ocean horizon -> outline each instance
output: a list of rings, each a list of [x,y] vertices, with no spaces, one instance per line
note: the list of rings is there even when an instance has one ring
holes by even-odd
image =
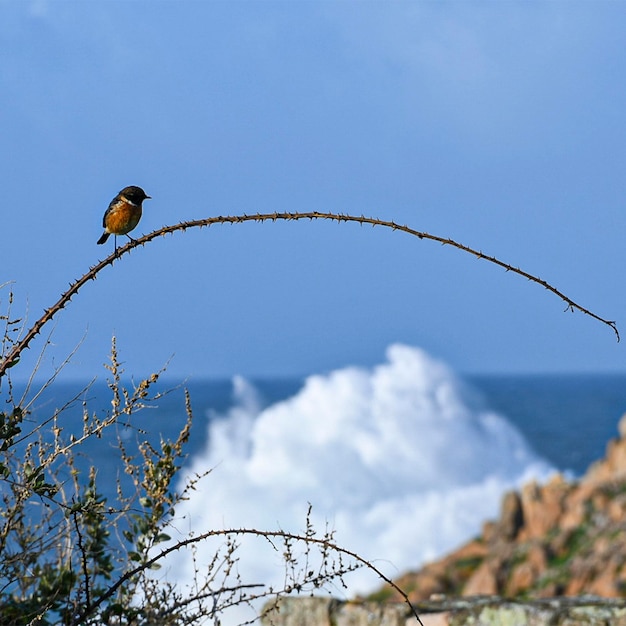
[[[459,378],[464,381],[486,407],[500,414],[523,434],[530,447],[561,471],[577,476],[582,475],[593,462],[601,458],[610,439],[617,436],[617,425],[622,415],[626,414],[626,373],[600,372],[569,373],[515,373],[459,374]],[[226,414],[235,401],[235,380],[247,380],[256,391],[259,402],[265,407],[283,401],[298,393],[306,382],[307,376],[251,377],[211,377],[182,380],[166,376],[160,379],[155,388],[166,394],[146,410],[158,413],[157,430],[165,436],[174,436],[177,427],[183,425],[184,405],[184,390],[189,390],[194,416],[194,436],[186,452],[192,455],[205,444],[208,433],[201,430],[197,423]],[[33,423],[58,403],[62,404],[78,395],[73,407],[67,412],[77,418],[77,403],[86,400],[91,410],[103,414],[110,406],[110,393],[106,379],[93,380],[57,380],[34,405]],[[121,383],[130,390],[138,380],[125,379]],[[25,383],[17,381],[15,396],[21,395]],[[43,383],[36,381],[31,387],[36,392]],[[181,417],[174,422],[168,419],[173,415]]]

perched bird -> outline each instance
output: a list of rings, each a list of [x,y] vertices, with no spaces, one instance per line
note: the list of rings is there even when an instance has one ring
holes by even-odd
[[[135,186],[128,186],[121,190],[117,195],[110,203],[103,217],[103,222],[104,232],[97,242],[97,244],[104,244],[107,240],[111,233],[115,235],[115,246],[117,250],[117,244],[116,239],[117,235],[127,235],[131,240],[132,238],[127,234],[136,227],[140,220],[142,215],[142,202],[151,197],[146,194],[142,188]]]

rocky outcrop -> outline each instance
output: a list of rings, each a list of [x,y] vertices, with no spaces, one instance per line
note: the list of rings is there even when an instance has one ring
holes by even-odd
[[[605,626],[626,626],[626,601],[604,600],[590,597],[573,599],[563,598],[522,602],[506,601],[496,597],[478,597],[465,599],[449,600],[444,599],[419,603],[415,607],[423,626]],[[329,598],[315,597],[294,597],[277,600],[265,605],[262,620],[263,626],[418,626],[418,621],[406,603],[344,602]]]
[[[452,596],[497,595],[510,598],[541,598],[590,594],[606,598],[626,596],[626,415],[619,423],[619,437],[608,444],[605,458],[591,466],[583,478],[576,482],[568,482],[559,474],[546,484],[529,483],[518,492],[510,492],[503,498],[499,520],[484,523],[481,535],[444,558],[405,575],[395,581],[408,594],[412,602],[425,601],[435,593]],[[402,600],[391,588],[384,588],[371,599]]]
[[[617,598],[626,596],[626,414],[619,423],[619,438],[609,442],[605,458],[591,466],[583,478],[571,483],[558,474],[546,484],[531,483],[503,497],[499,519],[485,523],[479,536],[444,558],[405,575],[394,582],[407,594],[423,626],[626,626],[626,600]],[[394,589],[387,586],[365,600],[345,602],[330,598],[308,597],[283,598],[265,605],[262,620],[264,626],[419,626],[411,609]]]

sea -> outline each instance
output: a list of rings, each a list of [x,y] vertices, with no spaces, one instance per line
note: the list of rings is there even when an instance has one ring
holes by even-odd
[[[191,435],[175,487],[182,491],[187,481],[203,476],[176,509],[172,537],[179,538],[217,528],[243,528],[306,533],[307,519],[319,534],[331,532],[336,543],[367,558],[391,578],[441,556],[479,533],[483,522],[498,515],[502,494],[532,480],[543,482],[559,471],[574,480],[603,455],[608,441],[617,435],[617,423],[626,410],[626,374],[465,375],[418,347],[394,343],[375,367],[352,366],[292,379],[163,380],[153,389],[164,395],[150,401],[124,425],[124,419],[101,438],[92,438],[82,447],[79,465],[96,467],[104,496],[114,498],[116,479],[124,480],[116,444],[118,437],[127,444],[175,438],[185,422],[184,390],[189,392],[193,416]],[[106,380],[89,383],[54,382],[33,401],[29,424],[41,423],[59,406],[68,404],[57,420],[66,430],[79,429],[84,411],[104,419],[112,403]],[[252,579],[278,585],[285,578],[280,554],[267,545],[249,540],[237,566]],[[204,551],[200,544],[193,555],[184,551],[173,553],[160,573],[184,585],[192,585],[194,567],[212,557],[213,546]],[[365,593],[379,585],[379,580],[366,572],[351,574],[343,594]]]

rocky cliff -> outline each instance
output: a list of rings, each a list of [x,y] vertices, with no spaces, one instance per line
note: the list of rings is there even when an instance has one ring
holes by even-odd
[[[619,423],[619,437],[609,442],[605,458],[595,463],[579,481],[569,482],[558,474],[545,485],[527,484],[518,492],[510,492],[503,498],[499,520],[484,523],[481,535],[444,558],[405,575],[395,581],[415,603],[440,595],[453,596],[497,595],[509,598],[541,598],[590,594],[606,598],[623,597],[626,593],[626,414]],[[383,588],[369,599],[392,601],[400,599],[391,588]]]

